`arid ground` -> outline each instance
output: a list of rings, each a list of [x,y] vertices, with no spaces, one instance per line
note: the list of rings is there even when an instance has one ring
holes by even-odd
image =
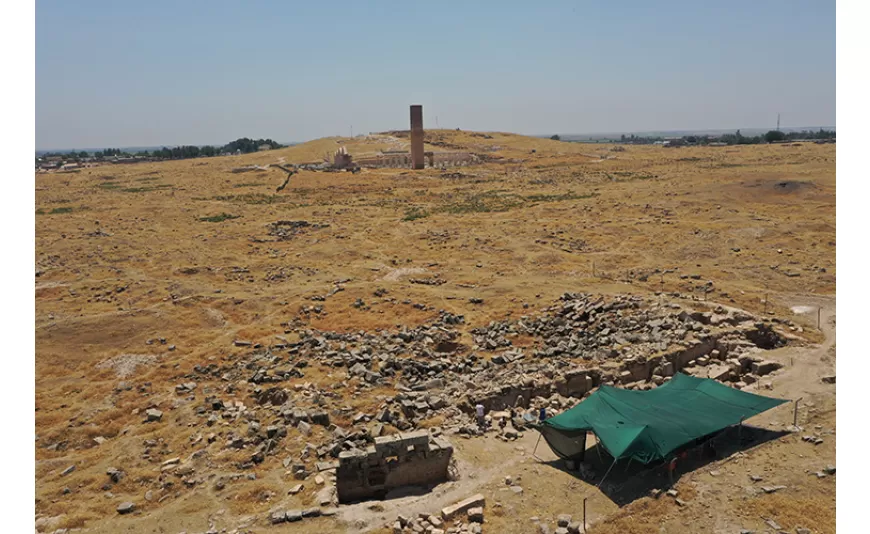
[[[275,507],[302,508],[313,505],[318,485],[309,477],[298,495],[286,494],[297,482],[281,462],[327,432],[319,427],[307,438],[291,427],[278,452],[243,470],[237,464],[251,452],[226,447],[228,432],[245,432],[247,421],[206,426],[197,409],[210,394],[250,404],[252,384],[196,374],[194,368],[231,363],[252,349],[234,342],[269,345],[297,341],[300,328],[348,332],[418,326],[446,311],[465,316],[463,340],[478,326],[542,310],[566,292],[656,295],[699,306],[719,304],[794,322],[790,344],[765,356],[785,363],[762,394],[801,400],[798,416],[803,432],[788,434],[683,474],[676,485],[681,500],[644,496],[622,504],[566,471],[530,456],[538,435],[531,431],[509,444],[490,435],[468,439],[451,436],[462,477],[402,509],[432,513],[477,491],[487,496],[486,532],[534,532],[533,516],[554,525],[558,513],[579,517],[586,497],[592,533],[621,533],[771,531],[770,520],[789,533],[802,526],[814,533],[834,533],[835,475],[818,478],[815,473],[835,463],[835,385],[821,382],[835,367],[835,145],[804,143],[747,146],[670,148],[569,143],[505,134],[427,130],[428,150],[467,150],[487,157],[484,164],[443,170],[365,169],[358,174],[302,171],[279,193],[285,175],[278,169],[232,173],[244,165],[317,161],[343,144],[356,156],[406,144],[402,137],[333,138],[251,155],[129,165],[103,165],[73,173],[36,175],[36,519],[39,532],[79,528],[91,532],[206,532],[209,528],[258,532],[379,530],[395,520],[395,504],[355,505],[337,515],[272,526],[266,518]],[[349,427],[354,412],[373,410],[394,391],[388,384],[357,394],[341,387],[348,374],[313,362],[281,387],[334,389],[330,402],[348,408],[332,421]],[[792,403],[760,416],[753,424],[781,430],[792,423]],[[194,471],[168,477],[164,461],[196,461]],[[522,495],[504,491],[504,476],[521,477]],[[135,513],[122,515],[115,510],[123,502],[135,503]],[[145,423],[147,409],[163,411],[159,422]],[[176,386],[193,381],[197,389],[179,395]],[[818,446],[800,439],[809,432],[824,439]],[[556,458],[542,445],[537,455],[545,460]],[[116,482],[107,473],[109,467],[124,471]],[[786,487],[771,493],[756,490],[763,485]]]

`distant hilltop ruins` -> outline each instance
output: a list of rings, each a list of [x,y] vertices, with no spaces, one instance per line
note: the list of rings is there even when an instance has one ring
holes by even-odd
[[[423,169],[427,166],[431,168],[465,166],[480,163],[480,158],[474,154],[468,152],[450,151],[424,151],[424,133],[422,109],[422,105],[410,105],[410,150],[386,150],[371,156],[364,156],[354,160],[344,147],[340,147],[333,156],[332,166],[336,169],[352,169],[361,167],[376,168],[402,168]]]

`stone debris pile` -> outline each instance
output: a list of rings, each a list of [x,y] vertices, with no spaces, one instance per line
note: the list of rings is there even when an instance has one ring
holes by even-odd
[[[159,463],[173,456],[160,439],[146,440],[142,458],[163,473],[151,489],[161,498],[210,481],[206,469],[224,456],[233,472],[216,477],[214,487],[218,491],[251,474],[254,466],[283,464],[288,487],[299,485],[318,488],[315,500],[321,508],[410,485],[430,485],[455,475],[448,436],[472,437],[491,432],[504,441],[518,440],[527,425],[537,420],[541,407],[549,417],[571,407],[602,384],[645,390],[665,383],[677,371],[713,378],[740,388],[757,383],[782,365],[760,356],[763,351],[786,343],[779,323],[722,308],[698,311],[635,296],[602,296],[568,293],[540,314],[469,328],[463,316],[440,310],[433,320],[419,326],[347,332],[322,331],[290,321],[274,341],[234,339],[226,356],[210,358],[177,375],[164,395],[157,394],[149,383],[119,385],[114,395],[142,395],[141,420],[155,426],[182,422],[195,430],[190,439],[198,457],[164,467]],[[400,457],[421,459],[439,475],[420,481],[400,478],[391,462]],[[306,514],[277,510],[274,522],[295,521]],[[406,448],[383,452],[396,439]],[[337,473],[354,473],[349,487]],[[484,406],[485,417],[476,419],[476,405]],[[479,523],[467,520],[464,533]]]

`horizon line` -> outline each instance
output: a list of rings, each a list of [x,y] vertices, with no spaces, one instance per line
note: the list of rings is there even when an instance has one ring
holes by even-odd
[[[740,130],[764,130],[768,127],[741,127],[739,128],[708,128],[655,130],[655,129],[623,131],[600,131],[575,133],[559,132],[539,134],[531,134],[515,132],[500,132],[533,137],[548,137],[553,135],[566,136],[621,135],[659,133],[688,132],[728,132]],[[49,148],[35,148],[35,152],[76,151],[90,151],[110,149],[141,149],[170,148],[184,146],[223,146],[227,143],[217,144],[206,143],[202,144],[185,143],[181,144],[163,144],[153,145],[138,145],[89,147]],[[836,126],[830,125],[828,126],[805,126],[781,127],[780,131],[793,130],[802,131],[820,128],[836,130]],[[344,136],[325,136],[307,139],[303,141],[278,142],[286,146],[297,145],[312,141],[334,137],[345,137]],[[459,130],[464,131],[470,131],[500,133],[498,130]],[[456,130],[453,128],[427,128],[431,130]],[[369,134],[358,134],[356,137]],[[397,131],[393,129],[383,131]]]

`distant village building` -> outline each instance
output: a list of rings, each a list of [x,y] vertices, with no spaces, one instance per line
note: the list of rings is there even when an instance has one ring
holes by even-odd
[[[267,144],[263,144],[258,147],[258,151],[263,151],[272,149],[271,145]]]

